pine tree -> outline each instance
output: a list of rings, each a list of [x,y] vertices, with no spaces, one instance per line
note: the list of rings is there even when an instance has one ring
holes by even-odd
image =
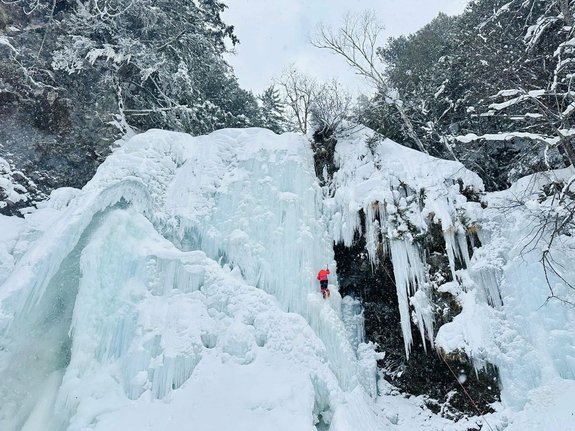
[[[285,107],[278,89],[272,84],[259,96],[259,99],[261,104],[262,126],[271,130],[278,134],[284,132],[286,129],[286,120],[284,115]]]

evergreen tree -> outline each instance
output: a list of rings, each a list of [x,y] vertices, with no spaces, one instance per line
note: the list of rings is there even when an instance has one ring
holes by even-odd
[[[454,45],[457,39],[457,19],[440,13],[435,19],[415,34],[388,40],[387,44],[378,50],[378,54],[385,66],[385,75],[390,87],[397,91],[407,115],[411,118],[416,133],[423,142],[428,151],[435,155],[446,157],[451,157],[450,151],[446,151],[445,142],[441,141],[445,133],[445,127],[458,110],[459,97],[454,95],[458,86],[452,71]],[[395,136],[402,141],[409,140],[409,132],[403,128],[402,136]]]
[[[284,132],[286,129],[286,120],[284,115],[285,107],[278,89],[276,89],[274,85],[270,85],[259,97],[261,104],[262,126],[271,130],[278,134]]]
[[[535,171],[561,165],[560,150],[569,165],[575,156],[571,139],[572,92],[570,88],[573,64],[573,1],[561,0],[477,0],[470,3],[465,12],[456,18],[441,15],[415,34],[388,40],[377,52],[385,67],[383,73],[388,87],[396,91],[406,117],[410,119],[412,128],[398,127],[393,111],[385,103],[389,91],[381,92],[371,99],[371,107],[364,103],[359,113],[360,120],[386,135],[405,143],[413,142],[413,135],[417,136],[428,151],[441,157],[458,159],[483,176],[488,189],[505,187],[519,176]]]
[[[59,37],[51,65],[57,72],[97,74],[102,84],[108,82],[114,86],[123,106],[122,111],[130,125],[140,128],[158,127],[200,133],[204,133],[228,125],[247,125],[244,108],[247,101],[237,85],[231,69],[223,59],[226,38],[236,42],[233,29],[222,22],[220,14],[225,7],[220,1],[212,0],[174,2],[166,0],[108,0],[104,2],[78,2],[76,11],[62,25],[63,34]]]
[[[253,94],[240,88],[232,69],[222,57],[228,47],[238,42],[231,27],[223,22],[221,15],[226,6],[219,0],[58,0],[52,1],[17,0],[0,3],[0,27],[4,29],[0,45],[0,121],[4,124],[32,125],[33,143],[28,139],[19,144],[7,127],[0,131],[0,139],[15,147],[5,149],[16,154],[12,162],[48,189],[59,186],[82,186],[109,151],[111,143],[128,131],[161,128],[201,134],[225,127],[244,127],[261,125],[260,108]],[[32,146],[26,153],[19,149]]]

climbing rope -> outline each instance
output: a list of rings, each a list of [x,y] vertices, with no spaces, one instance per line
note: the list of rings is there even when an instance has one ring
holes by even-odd
[[[451,373],[458,384],[473,406],[479,416],[480,416],[491,431],[495,431],[494,430],[486,419],[482,412],[480,410],[476,403],[460,381],[457,375],[447,361],[438,348],[436,348],[436,352],[448,368]]]

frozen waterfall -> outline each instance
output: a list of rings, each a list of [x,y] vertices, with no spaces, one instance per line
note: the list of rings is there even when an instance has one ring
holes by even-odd
[[[198,139],[182,134],[154,131],[137,136],[113,153],[83,190],[58,189],[43,208],[29,216],[14,248],[15,262],[0,291],[1,306],[0,375],[4,383],[0,389],[0,430],[109,430],[144,427],[178,429],[190,421],[209,422],[214,429],[268,429],[305,430],[345,427],[357,412],[347,408],[347,400],[375,387],[374,367],[359,359],[342,319],[336,284],[330,303],[322,300],[314,274],[327,264],[335,270],[332,247],[322,210],[323,196],[315,178],[311,151],[304,138],[290,134],[280,136],[258,129],[220,131]],[[222,403],[228,406],[226,416],[219,413]],[[362,372],[364,364],[373,372]]]
[[[48,201],[22,219],[0,217],[0,431],[123,431],[127,429],[293,431],[468,430],[487,418],[466,418],[456,423],[430,413],[421,397],[404,398],[377,376],[376,361],[383,356],[365,339],[361,301],[338,294],[333,241],[350,246],[358,235],[363,236],[371,264],[390,263],[398,303],[406,357],[419,339],[432,355],[432,348],[468,355],[478,369],[490,363],[499,367],[502,402],[488,420],[506,431],[567,429],[573,422],[567,401],[575,392],[575,313],[556,302],[547,302],[548,284],[574,302],[573,293],[556,275],[546,276],[539,262],[541,248],[526,249],[525,227],[547,203],[536,192],[551,181],[573,184],[573,169],[523,179],[506,192],[484,194],[480,178],[456,162],[435,159],[359,129],[337,141],[334,160],[337,170],[324,189],[318,185],[309,140],[296,134],[277,135],[262,129],[229,129],[198,137],[156,130],[140,134],[119,146],[82,190],[64,188],[54,191]],[[564,235],[548,249],[567,280],[572,282],[573,236]],[[423,240],[433,232],[445,253],[446,280],[431,275]],[[449,293],[462,309],[453,320],[439,327],[433,298],[436,293]],[[327,264],[332,271],[330,301],[323,301],[314,275]],[[523,195],[525,207],[505,207]]]

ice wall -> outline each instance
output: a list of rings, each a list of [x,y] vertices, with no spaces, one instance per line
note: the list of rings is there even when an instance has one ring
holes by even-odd
[[[320,418],[336,404],[340,389],[336,378],[326,364],[328,360],[324,346],[301,316],[282,312],[273,297],[259,289],[246,285],[236,271],[226,271],[200,251],[182,252],[158,234],[149,221],[136,212],[116,210],[108,214],[82,255],[82,277],[73,316],[71,360],[64,375],[56,406],[57,411],[74,412],[68,429],[83,429],[96,421],[96,429],[109,430],[135,428],[151,423],[158,427],[166,420],[176,429],[182,429],[191,422],[209,425],[213,428],[230,429],[239,424],[245,429],[313,429],[313,417]],[[288,420],[286,412],[298,412]],[[221,414],[222,402],[226,407],[226,414]]]
[[[334,240],[348,246],[352,244],[356,233],[364,235],[371,261],[375,264],[381,259],[390,256],[393,266],[406,354],[408,357],[413,338],[411,330],[412,309],[422,339],[434,345],[433,312],[428,270],[421,239],[427,234],[432,223],[440,224],[442,230],[453,280],[457,282],[456,265],[465,266],[469,264],[466,236],[466,224],[476,218],[481,204],[468,201],[461,191],[464,187],[479,193],[484,187],[478,176],[464,168],[460,163],[437,159],[399,145],[387,139],[374,139],[373,132],[360,128],[337,142],[335,154],[335,163],[338,168],[330,188],[336,192],[327,199],[326,205],[330,218],[330,230]],[[362,232],[361,212],[365,221],[365,232]]]
[[[275,135],[259,128],[239,131],[222,131],[200,139],[201,163],[188,162],[182,166],[167,192],[165,206],[167,211],[173,215],[175,223],[168,225],[169,237],[186,249],[201,249],[211,257],[240,271],[246,281],[265,290],[277,298],[284,309],[304,316],[326,344],[335,370],[344,387],[351,388],[356,384],[353,368],[347,364],[353,364],[355,355],[349,345],[340,341],[346,337],[339,313],[339,296],[334,284],[333,309],[325,306],[319,299],[316,275],[319,269],[329,264],[334,271],[333,251],[322,212],[322,195],[316,179],[310,146],[303,137],[293,134]],[[199,182],[199,187],[190,186]]]
[[[358,388],[359,381],[372,393],[375,379],[369,347],[362,346],[361,361],[356,360],[357,328],[352,337],[343,323],[337,286],[332,284],[332,301],[321,300],[315,276],[320,267],[335,269],[330,239],[323,216],[323,196],[315,178],[311,151],[305,138],[290,134],[279,136],[261,129],[223,130],[201,138],[155,130],[135,137],[114,152],[82,191],[68,190],[55,193],[45,207],[28,217],[9,276],[0,288],[0,343],[0,376],[16,379],[0,396],[14,410],[0,409],[0,428],[36,430],[118,429],[137,428],[141,422],[163,424],[172,411],[156,400],[182,407],[173,423],[175,429],[187,420],[210,417],[222,429],[232,429],[234,423],[246,423],[246,429],[283,429],[272,424],[282,422],[290,429],[326,428],[334,412],[345,404],[341,394]],[[207,406],[227,391],[239,401],[228,407],[239,416],[226,419]],[[38,358],[46,366],[28,377],[16,358],[25,355]],[[12,393],[22,379],[28,379],[31,390]],[[56,320],[47,316],[56,303],[64,310]],[[285,411],[297,412],[295,417],[285,418]],[[200,397],[207,390],[214,399]],[[194,408],[183,405],[193,399]],[[40,328],[27,337],[30,328]],[[26,396],[31,405],[20,403]],[[53,409],[57,414],[46,416]]]

